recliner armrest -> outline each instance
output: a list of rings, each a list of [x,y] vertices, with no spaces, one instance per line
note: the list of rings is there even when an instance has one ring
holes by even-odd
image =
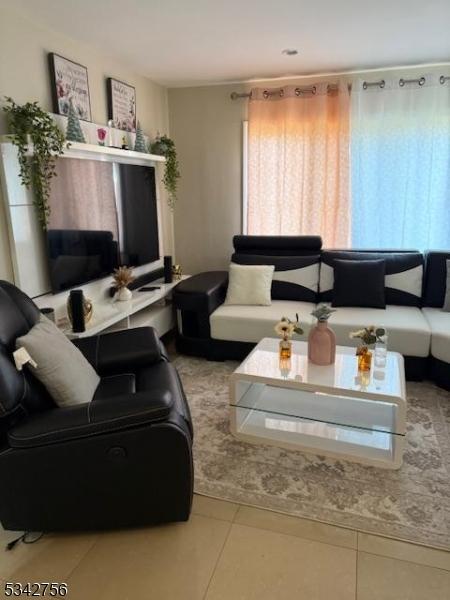
[[[73,342],[100,375],[121,372],[134,371],[138,368],[158,362],[166,359],[162,345],[155,330],[150,327],[142,327],[108,333],[90,337],[73,340]]]
[[[183,311],[206,312],[209,316],[219,306],[224,302],[228,285],[228,272],[224,271],[211,271],[198,274],[189,278],[179,283],[174,290],[173,295],[173,300],[176,308]]]
[[[65,408],[56,408],[43,413],[35,414],[8,431],[8,439],[10,447],[19,448],[28,448],[63,442],[135,427],[167,419],[173,407],[173,397],[169,391],[159,390],[153,390],[149,392],[141,392],[114,397],[110,400],[102,400]]]

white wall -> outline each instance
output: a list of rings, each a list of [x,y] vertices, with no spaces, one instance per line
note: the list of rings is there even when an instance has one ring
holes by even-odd
[[[145,133],[154,138],[158,131],[162,133],[169,133],[168,107],[167,90],[144,77],[136,74],[128,67],[108,57],[108,48],[102,53],[86,44],[71,39],[56,32],[43,28],[9,7],[0,6],[0,98],[11,96],[18,103],[37,100],[44,109],[52,111],[51,92],[47,58],[47,52],[55,52],[86,66],[88,71],[92,116],[94,122],[107,124],[107,99],[105,78],[110,76],[123,80],[136,88],[137,108],[137,116]],[[12,280],[12,268],[5,219],[4,202],[0,201],[0,279]],[[173,253],[173,221],[171,212],[167,209],[163,216],[163,233],[165,241],[164,253]],[[0,134],[8,133],[4,116],[0,113]],[[165,196],[162,204],[166,207]],[[106,21],[100,26],[108,26]],[[126,43],[125,39],[118,43]],[[161,185],[160,190],[165,194]]]
[[[275,87],[292,83],[304,85],[319,81],[321,77],[313,77],[279,81],[274,80],[249,84],[222,85],[175,89],[169,90],[169,115],[172,135],[178,150],[182,174],[178,204],[175,209],[175,234],[177,261],[184,266],[186,272],[193,273],[208,269],[223,269],[228,267],[233,235],[241,232],[242,172],[242,122],[247,119],[247,99],[230,100],[231,91],[245,92],[254,87]],[[362,77],[371,81],[394,75],[412,78],[416,75],[434,71],[450,74],[450,66],[436,68],[406,69],[361,73],[354,76],[343,76],[344,80],[351,81],[353,77]],[[326,81],[334,82],[338,76],[326,76]]]

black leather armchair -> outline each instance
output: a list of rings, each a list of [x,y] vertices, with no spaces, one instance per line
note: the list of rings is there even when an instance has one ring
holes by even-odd
[[[67,408],[57,408],[43,386],[26,369],[18,373],[12,359],[16,338],[28,331],[40,317],[39,309],[27,296],[7,282],[0,282],[0,521],[5,529],[37,531],[103,529],[189,519],[193,492],[192,425],[189,410],[177,372],[168,360],[164,347],[152,328],[139,328],[82,339],[75,342],[100,375],[101,381],[91,403]]]

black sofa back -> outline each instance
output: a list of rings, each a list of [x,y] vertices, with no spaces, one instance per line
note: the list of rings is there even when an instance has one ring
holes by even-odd
[[[450,251],[427,251],[425,254],[425,280],[423,298],[423,306],[439,308],[443,307],[446,291],[447,269],[447,260],[450,260]]]
[[[333,285],[334,281],[333,268],[335,260],[371,260],[384,259],[386,267],[385,288],[386,304],[421,307],[422,301],[424,259],[423,254],[416,250],[323,250],[321,254],[321,263],[319,293],[318,300],[325,302],[331,301],[333,297]]]
[[[316,302],[319,287],[320,255],[322,239],[318,236],[234,236],[233,243],[235,251],[230,259],[234,263],[244,265],[274,265],[275,269],[271,291],[272,298],[278,300],[288,300],[310,302]]]
[[[30,298],[13,285],[5,281],[0,281],[0,421],[0,443],[3,439],[4,433],[8,428],[25,414],[42,411],[55,405],[44,386],[26,369],[20,372],[16,369],[12,355],[15,349],[16,338],[25,335],[40,318],[40,311]]]

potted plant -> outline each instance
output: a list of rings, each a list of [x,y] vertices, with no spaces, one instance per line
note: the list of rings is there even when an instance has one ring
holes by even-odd
[[[296,315],[296,320],[292,321],[286,317],[282,317],[280,321],[275,326],[275,331],[281,338],[279,348],[279,353],[280,359],[291,359],[292,345],[291,339],[294,332],[301,336],[304,332],[300,325],[298,313]]]
[[[150,151],[154,154],[163,156],[166,158],[165,169],[163,180],[164,186],[168,193],[168,203],[171,209],[174,207],[177,197],[178,180],[180,176],[177,154],[173,140],[165,135],[158,135],[155,141],[151,146]]]
[[[17,105],[11,97],[6,97],[6,104],[2,109],[7,115],[12,142],[18,147],[19,176],[23,185],[34,192],[34,204],[36,208],[39,220],[45,229],[47,225],[50,211],[48,202],[50,193],[51,180],[56,175],[55,168],[57,157],[64,152],[64,136],[49,114],[39,107],[37,102],[29,102],[23,105]],[[32,145],[32,153],[29,153],[29,145],[30,141]]]
[[[311,362],[318,365],[329,365],[335,363],[336,343],[336,337],[334,331],[328,327],[328,320],[333,312],[336,310],[325,304],[320,304],[316,309],[312,311],[311,315],[317,319],[317,323],[310,331],[308,339],[308,357]]]
[[[132,293],[128,286],[135,278],[133,275],[133,267],[121,266],[114,270],[113,274],[114,286],[116,290],[116,299],[120,301],[127,301],[132,299]]]
[[[362,341],[357,348],[356,353],[358,357],[358,370],[363,371],[369,371],[371,367],[372,357],[372,353],[368,346],[372,346],[377,342],[383,342],[386,331],[383,327],[376,327],[372,325],[350,333],[349,336],[352,339],[358,339]]]

